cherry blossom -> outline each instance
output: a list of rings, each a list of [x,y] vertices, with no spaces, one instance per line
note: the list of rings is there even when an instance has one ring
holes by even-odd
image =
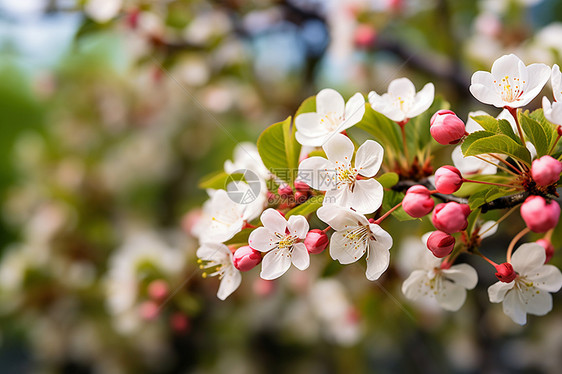
[[[423,250],[424,254],[420,256],[417,267],[404,282],[402,286],[402,291],[407,298],[416,301],[428,301],[425,299],[434,299],[443,309],[451,311],[459,310],[465,302],[467,290],[473,289],[476,286],[478,279],[476,271],[469,264],[462,264],[454,265],[449,268],[441,268],[441,259],[437,258],[428,250]]]
[[[526,314],[545,315],[552,309],[552,299],[551,292],[557,292],[562,286],[562,274],[559,269],[552,265],[544,265],[546,257],[544,248],[536,243],[527,243],[522,245],[516,250],[511,259],[511,263],[514,269],[518,274],[514,280],[508,283],[499,281],[488,288],[490,303],[503,303],[503,311],[517,324],[524,325],[527,320]]]
[[[349,138],[341,134],[335,134],[323,147],[328,159],[321,157],[311,157],[302,161],[299,166],[299,175],[307,175],[311,177],[303,181],[315,189],[327,191],[324,200],[324,205],[333,204],[348,208],[352,208],[358,212],[366,214],[376,211],[381,206],[383,195],[383,188],[380,183],[373,179],[366,179],[358,180],[358,175],[369,178],[375,176],[379,169],[383,159],[383,149],[380,144],[372,140],[368,140],[359,147],[356,154],[354,166],[351,166],[355,146]]]
[[[342,264],[349,264],[357,261],[366,253],[367,268],[366,273],[367,280],[377,280],[388,267],[390,259],[390,254],[389,249],[392,247],[393,241],[391,236],[377,224],[371,223],[362,215],[355,212],[349,209],[337,206],[329,205],[318,209],[317,214],[320,219],[332,227],[335,231],[330,240],[330,254],[333,259],[338,261]]]
[[[276,279],[285,273],[290,267],[291,263],[300,270],[306,270],[311,262],[305,244],[301,242],[306,236],[309,229],[309,225],[305,217],[301,216],[291,216],[288,221],[276,210],[271,208],[264,211],[260,219],[264,226],[256,229],[250,234],[249,241],[250,247],[262,252],[267,252],[263,259],[260,277],[267,280]]]
[[[224,300],[238,288],[242,279],[240,271],[235,268],[233,261],[233,255],[226,245],[219,243],[204,243],[197,251],[197,256],[200,261],[202,269],[210,269],[214,271],[209,274],[204,272],[204,277],[209,276],[218,276],[221,281],[217,294],[218,299]]]
[[[470,91],[476,99],[486,104],[493,105],[500,108],[505,107],[517,108],[525,106],[538,95],[550,77],[550,68],[544,64],[537,63],[526,66],[515,54],[509,54],[501,57],[494,62],[492,66],[491,72],[478,71],[473,74],[471,81]]]
[[[562,74],[558,65],[554,64],[551,75],[551,83],[553,91],[554,98],[554,102],[551,104],[549,100],[544,96],[542,101],[544,114],[547,119],[551,122],[557,125],[562,125]]]
[[[369,102],[374,110],[384,115],[390,119],[397,122],[401,122],[417,116],[426,111],[432,105],[434,98],[434,85],[431,83],[427,83],[422,90],[417,93],[414,85],[408,78],[400,78],[392,81],[389,85],[388,92],[382,95],[378,95],[375,91],[371,91],[368,96]]]
[[[345,103],[343,97],[336,91],[332,89],[322,89],[316,96],[316,112],[302,113],[295,118],[295,124],[297,131],[295,135],[298,142],[303,145],[308,146],[321,146],[327,142],[334,134],[341,132],[353,126],[361,120],[365,112],[365,98],[358,92]]]

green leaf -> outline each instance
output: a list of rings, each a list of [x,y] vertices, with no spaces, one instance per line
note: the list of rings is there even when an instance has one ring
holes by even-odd
[[[508,136],[503,134],[496,134],[486,131],[478,131],[467,136],[461,147],[464,156],[473,156],[490,153],[498,153],[507,155],[517,159],[529,165],[531,161],[531,156],[527,148],[516,142]]]
[[[481,115],[477,116],[472,116],[471,118],[476,122],[486,131],[488,131],[496,134],[499,133],[499,127],[498,120],[495,118],[489,115]]]
[[[478,192],[483,190],[487,190],[490,186],[485,184],[475,183],[463,183],[462,187],[453,195],[460,197],[468,197]],[[470,178],[472,180],[507,184],[513,181],[514,177],[510,177],[497,175],[471,175]]]
[[[316,98],[315,96],[311,96],[304,100],[299,107],[295,115],[295,118],[299,115],[303,113],[316,112]]]
[[[214,173],[206,176],[201,179],[199,183],[199,188],[204,189],[226,189],[226,187],[229,182],[236,181],[244,180],[244,175],[241,173],[237,173],[229,174],[225,172],[221,171],[220,172]]]
[[[515,133],[511,125],[508,120],[502,119],[498,121],[498,123],[500,132],[508,136],[518,143],[522,145],[521,140],[519,136],[515,134]]]
[[[354,126],[367,132],[374,137],[374,139],[386,147],[390,147],[395,155],[402,152],[402,141],[398,126],[395,122],[389,119],[384,115],[373,110],[370,104],[366,103],[366,107],[365,114],[360,122]]]
[[[492,201],[500,197],[506,196],[515,192],[510,189],[505,188],[501,188],[497,186],[488,186],[487,190],[482,190],[476,193],[469,198],[469,205],[472,211],[473,210],[479,207],[484,204]]]
[[[549,147],[550,142],[548,138],[544,127],[537,121],[532,118],[526,113],[519,112],[519,121],[522,128],[525,134],[531,143],[535,146],[537,153],[538,157],[540,157],[547,154]]]
[[[266,167],[283,180],[287,182],[293,182],[298,171],[298,162],[301,146],[296,140],[294,135],[296,131],[292,123],[291,117],[288,117],[285,121],[279,122],[268,127],[259,137],[257,144],[259,154]]]
[[[414,149],[410,149],[415,153],[422,152],[431,144],[432,139],[430,131],[430,120],[433,114],[439,110],[446,109],[450,107],[449,103],[439,96],[437,96],[429,109],[420,115],[410,120],[405,129],[407,133],[407,138],[413,140]]]
[[[557,126],[551,123],[544,117],[544,113],[542,108],[541,108],[529,113],[527,111],[522,115],[529,116],[539,124],[543,129],[546,135],[548,142],[548,149],[550,150],[554,144],[556,140],[557,134]]]
[[[393,190],[388,190],[390,191],[385,191],[382,204],[383,211],[387,211],[389,210],[401,202],[404,198],[404,194]],[[391,215],[400,221],[404,221],[413,220],[417,218],[412,217],[405,212],[402,207],[400,207],[394,211]]]
[[[228,245],[241,244],[247,244],[250,233],[255,229],[253,228],[247,228],[242,230],[236,234],[229,240],[224,243],[224,244]]]
[[[306,216],[314,212],[322,206],[324,195],[317,195],[319,196],[314,196],[302,204],[292,209],[285,214],[285,218],[288,218],[293,215],[299,215]]]
[[[377,180],[384,188],[390,188],[394,186],[399,181],[399,177],[397,173],[391,172],[387,172],[380,176]]]

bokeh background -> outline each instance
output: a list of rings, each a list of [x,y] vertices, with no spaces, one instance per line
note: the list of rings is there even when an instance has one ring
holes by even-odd
[[[419,87],[430,81],[462,119],[478,108],[495,112],[477,103],[468,92],[471,73],[489,69],[496,57],[513,52],[526,62],[562,63],[562,2],[554,0],[221,0],[0,0],[0,373],[330,373],[345,372],[404,373],[557,373],[562,365],[562,298],[555,294],[554,309],[547,317],[531,317],[525,327],[516,326],[501,311],[501,306],[488,303],[486,290],[495,277],[482,261],[467,258],[480,274],[479,284],[459,313],[445,313],[426,305],[416,306],[406,302],[399,288],[412,265],[407,250],[421,246],[419,236],[430,229],[429,224],[388,222],[395,240],[391,269],[378,283],[365,280],[362,265],[340,267],[326,254],[314,257],[306,273],[293,270],[277,282],[261,281],[257,269],[245,274],[241,288],[223,303],[216,298],[217,279],[202,279],[195,259],[196,241],[188,235],[207,192],[198,188],[200,177],[222,168],[238,141],[255,141],[264,128],[293,114],[302,100],[329,86],[349,97],[353,92],[385,91],[391,79],[407,76]],[[483,248],[498,259],[522,222],[515,216]],[[435,153],[436,161],[449,161],[451,147]],[[561,248],[560,232],[554,233],[554,245]],[[558,252],[552,262],[562,265]]]

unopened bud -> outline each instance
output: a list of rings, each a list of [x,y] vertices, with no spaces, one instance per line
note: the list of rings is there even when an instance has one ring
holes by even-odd
[[[424,216],[430,213],[434,206],[434,201],[431,197],[430,191],[425,187],[421,185],[415,185],[408,189],[402,203],[402,207],[407,214],[415,218],[419,218]]]
[[[279,186],[278,190],[278,194],[283,197],[289,197],[293,195],[293,191],[291,187],[288,185],[284,184],[284,185]]]
[[[243,272],[248,271],[252,269],[260,263],[262,259],[261,252],[254,249],[247,245],[239,248],[234,252],[233,259],[234,266],[239,270]]]
[[[454,144],[458,143],[465,134],[465,124],[455,113],[449,110],[438,110],[432,117],[430,121],[430,132],[433,138],[439,143],[443,145]]]
[[[149,283],[147,290],[147,292],[150,298],[156,301],[162,301],[167,297],[169,292],[169,288],[167,282],[163,280],[159,279],[160,280],[155,280]]]
[[[159,308],[157,304],[155,302],[151,301],[146,301],[141,304],[139,308],[140,309],[139,311],[141,318],[147,321],[151,321],[157,318],[159,314]]]
[[[495,267],[497,272],[495,274],[498,279],[502,282],[509,283],[513,281],[516,277],[517,275],[513,268],[511,264],[506,262],[498,265]]]
[[[437,229],[449,233],[459,232],[466,229],[468,225],[467,217],[470,215],[470,207],[466,204],[461,204],[454,202],[440,203],[435,207],[432,218],[432,222]]]
[[[455,238],[449,234],[441,231],[435,231],[428,237],[427,244],[427,248],[433,253],[435,257],[439,258],[443,258],[451,253],[455,245]]]
[[[327,246],[329,242],[328,238],[325,232],[321,230],[317,229],[313,229],[308,232],[305,239],[304,238],[304,243],[309,253],[314,254],[322,253]]]
[[[550,241],[546,239],[540,239],[536,241],[536,243],[542,246],[545,250],[546,259],[545,260],[545,264],[548,263],[553,256],[554,254],[554,247]]]
[[[521,215],[527,226],[532,231],[538,233],[545,232],[555,227],[558,223],[561,209],[559,204],[554,200],[547,202],[542,196],[529,196],[521,206],[520,211]]]
[[[448,165],[439,168],[435,173],[435,184],[436,188],[440,193],[447,194],[451,194],[459,190],[463,183],[463,179],[461,174],[459,170],[455,167]]]
[[[306,183],[303,181],[298,180],[294,182],[294,186],[297,191],[299,191],[306,192],[310,190],[310,186]]]
[[[540,158],[533,161],[531,169],[531,174],[533,179],[538,185],[543,186],[547,186],[554,183],[558,181],[560,177],[560,173],[562,172],[562,163],[551,156],[545,155]]]

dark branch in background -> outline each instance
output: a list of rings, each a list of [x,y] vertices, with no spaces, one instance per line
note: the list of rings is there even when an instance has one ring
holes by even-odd
[[[490,202],[484,204],[480,207],[483,214],[490,210],[510,208],[515,206],[524,202],[529,195],[529,193],[525,191],[517,194],[498,198]]]

